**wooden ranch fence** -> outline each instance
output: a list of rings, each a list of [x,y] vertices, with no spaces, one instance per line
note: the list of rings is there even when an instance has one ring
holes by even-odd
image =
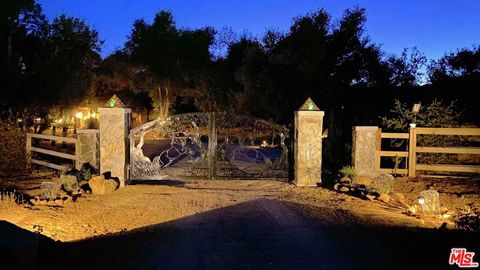
[[[418,171],[458,172],[471,173],[480,174],[480,165],[437,164],[417,164],[417,153],[424,153],[457,154],[480,155],[480,147],[435,147],[417,146],[418,135],[454,136],[471,136],[480,137],[480,128],[421,128],[411,128],[408,133],[386,133],[380,132],[379,138],[380,142],[376,145],[380,145],[376,152],[376,171],[383,173],[393,173],[407,175],[410,177],[416,177]],[[381,139],[387,139],[408,140],[408,146],[406,151],[388,151],[382,150],[381,143]],[[406,158],[405,166],[402,168],[381,168],[381,157],[387,157]]]
[[[381,140],[386,139],[393,140],[391,139],[402,140],[409,140],[409,133],[384,133],[380,131],[380,142],[376,145],[379,145],[379,149],[377,149],[376,154],[376,158],[375,162],[376,166],[376,171],[383,173],[395,174],[408,175],[408,163],[406,160],[404,168],[381,168],[381,157],[392,157],[398,159],[404,158],[408,160],[409,154],[408,147],[406,151],[387,151],[381,149]]]
[[[72,160],[77,167],[78,159],[78,154],[79,150],[77,138],[66,137],[47,135],[38,134],[30,133],[26,133],[26,151],[29,158],[30,163],[44,166],[58,170],[63,171],[69,170],[70,166],[61,165],[48,162],[32,158],[31,157],[31,153],[34,152],[40,153],[56,157]],[[75,154],[70,154],[33,146],[32,145],[32,138],[54,141],[58,141],[75,144]]]

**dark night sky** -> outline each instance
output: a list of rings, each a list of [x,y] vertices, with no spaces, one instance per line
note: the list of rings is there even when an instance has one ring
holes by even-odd
[[[480,0],[474,0],[405,0],[401,1],[359,0],[355,1],[347,0],[314,1],[304,0],[287,1],[283,0],[203,1],[170,0],[166,1],[142,0],[84,0],[80,1],[68,0],[38,0],[50,20],[63,13],[85,19],[89,24],[99,31],[101,39],[106,41],[102,52],[104,56],[122,47],[135,19],[143,18],[151,22],[155,13],[162,9],[172,11],[178,27],[200,28],[206,26],[212,26],[218,29],[227,26],[240,33],[246,30],[253,35],[262,34],[268,27],[283,31],[287,31],[294,17],[305,14],[323,7],[336,19],[341,17],[343,10],[358,5],[367,9],[367,20],[366,29],[373,42],[380,44],[387,53],[399,54],[403,48],[417,46],[428,58],[437,59],[446,52],[480,43]]]

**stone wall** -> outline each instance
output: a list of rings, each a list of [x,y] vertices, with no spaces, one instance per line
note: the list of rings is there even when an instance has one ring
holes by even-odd
[[[377,150],[380,150],[381,137],[381,129],[375,126],[356,126],[353,132],[352,157],[352,165],[356,168],[357,174],[363,176],[374,177],[378,175],[377,168],[377,163],[379,162],[377,154]]]
[[[83,129],[81,130],[77,130],[77,139],[76,152],[77,158],[76,169],[80,169],[84,163],[88,163],[94,167],[98,169],[100,168],[100,162],[99,139],[100,139],[99,134],[99,129]]]

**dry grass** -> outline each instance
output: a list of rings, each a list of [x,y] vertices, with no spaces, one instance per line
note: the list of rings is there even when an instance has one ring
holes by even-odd
[[[8,191],[4,189],[0,192],[0,209],[12,207],[19,205],[24,203],[24,200],[23,195],[19,194],[14,190],[12,191]]]

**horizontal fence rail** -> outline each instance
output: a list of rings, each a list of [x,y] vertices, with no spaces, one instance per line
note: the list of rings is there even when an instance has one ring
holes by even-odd
[[[447,135],[468,136],[480,136],[480,128],[424,128],[421,127],[417,128],[412,128],[411,131],[413,130],[417,135]]]
[[[423,135],[446,136],[467,136],[480,137],[480,128],[432,128],[418,127],[416,128],[410,128],[409,133],[394,133],[382,132],[377,136],[376,167],[377,172],[382,173],[391,173],[408,175],[410,177],[415,177],[418,171],[452,172],[465,173],[473,173],[480,174],[480,165],[443,164],[425,164],[417,163],[417,153],[438,154],[476,155],[480,155],[480,147],[450,146],[443,147],[435,146],[417,146],[417,135]],[[381,139],[406,140],[408,146],[406,151],[387,151],[381,148]],[[381,161],[382,157],[399,158],[406,159],[405,168],[382,168]]]
[[[480,174],[480,165],[469,165],[447,164],[417,164],[417,153],[461,154],[476,155],[480,155],[480,148],[476,147],[424,147],[426,146],[418,147],[417,144],[417,135],[427,135],[450,136],[471,136],[480,137],[480,128],[425,128],[422,127],[418,128],[411,128],[409,133],[411,140],[409,154],[409,177],[415,177],[417,171],[429,171],[448,172],[471,173]]]
[[[77,144],[78,140],[76,138],[56,136],[30,133],[26,133],[26,151],[29,158],[30,163],[44,166],[58,170],[63,171],[67,171],[71,167],[52,163],[45,161],[31,158],[31,153],[35,152],[51,156],[58,157],[66,159],[71,160],[75,163],[79,162],[78,161],[78,148]],[[40,139],[54,141],[60,141],[70,143],[74,143],[75,147],[76,155],[56,151],[43,148],[37,147],[32,146],[32,139]]]

